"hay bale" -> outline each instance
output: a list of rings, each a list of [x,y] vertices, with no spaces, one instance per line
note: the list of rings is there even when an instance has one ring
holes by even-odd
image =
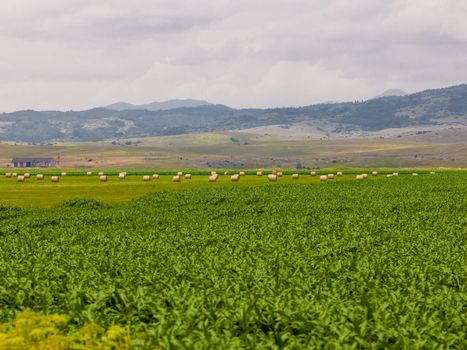
[[[276,174],[269,174],[268,176],[268,180],[271,182],[276,182],[278,177]]]
[[[153,176],[153,179],[159,179],[160,178],[159,174],[153,174],[152,178]]]
[[[44,180],[44,175],[42,174],[37,174],[36,176],[36,180]]]
[[[368,178],[368,174],[364,173],[365,174],[362,174],[363,179],[367,179]]]
[[[66,172],[62,172],[61,175],[62,176],[67,176],[67,173]]]
[[[10,173],[5,173],[5,177],[7,178],[11,178],[12,176],[12,174]]]
[[[326,175],[321,175],[320,178],[321,183],[322,182],[326,182],[328,178],[327,177]]]
[[[192,179],[192,174],[185,174],[185,179]]]
[[[387,174],[386,177],[392,177],[394,175],[390,174]]]
[[[283,172],[277,172],[277,176],[280,177],[282,177],[283,176]]]
[[[23,175],[25,179],[29,179],[31,177],[30,173],[27,173],[23,174]]]
[[[94,174],[91,172],[87,172],[86,174],[87,176],[91,176]]]
[[[239,174],[239,176],[245,176],[245,172],[244,171],[240,171]]]
[[[174,181],[172,182],[181,182],[181,176],[177,175],[173,176],[172,180]]]
[[[98,172],[98,176],[104,176],[104,172],[100,171],[102,172]]]
[[[336,175],[338,177],[342,177],[343,175],[343,173],[341,172],[337,172]]]
[[[16,173],[12,173],[12,177],[16,177],[19,175]]]
[[[358,174],[360,175],[356,175],[356,179],[359,180],[364,180],[365,179],[363,175],[364,174]]]
[[[418,173],[414,173],[416,172],[412,173],[412,176],[418,176]]]
[[[327,176],[329,180],[333,180],[335,178],[334,174],[328,174]]]
[[[211,171],[211,176],[217,176],[217,172],[215,171]]]
[[[177,176],[180,176],[180,178],[183,174],[183,172],[177,172]]]
[[[262,171],[257,171],[256,175],[259,176],[263,176],[263,175]]]
[[[311,173],[310,171],[310,176],[316,176],[317,174],[317,172],[316,171],[312,171]]]
[[[101,183],[102,182],[107,182],[108,179],[106,175],[103,175],[99,177]]]
[[[372,176],[378,176],[379,175],[378,171],[373,171],[372,174]]]
[[[21,176],[17,176],[17,181],[20,182],[24,182],[25,180],[25,179],[24,175],[19,175]]]
[[[218,174],[209,176],[209,182],[217,182],[218,176],[216,175]]]
[[[399,176],[400,175],[396,172],[395,172],[391,175],[395,176]]]
[[[298,180],[300,176],[298,175],[300,174],[294,173],[296,174],[292,174],[292,179],[294,180]]]
[[[229,171],[225,171],[224,174],[224,175],[228,175],[229,173]]]
[[[122,172],[120,173],[119,173],[118,177],[120,178],[118,179],[124,180],[126,177],[126,173]]]
[[[435,173],[436,172],[432,171],[431,170],[430,175],[435,175]]]
[[[143,181],[146,182],[150,182],[151,178],[149,175],[144,175],[143,177]]]
[[[240,178],[240,175],[238,174],[233,175],[231,177],[231,181],[234,182],[238,182]]]
[[[58,176],[52,176],[51,178],[51,182],[56,182],[57,184],[60,180],[60,177]]]

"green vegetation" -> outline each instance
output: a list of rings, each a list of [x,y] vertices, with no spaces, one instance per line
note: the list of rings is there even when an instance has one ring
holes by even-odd
[[[85,198],[113,202],[120,202],[141,197],[146,194],[163,191],[182,190],[201,188],[246,188],[260,186],[271,186],[279,184],[319,184],[319,176],[311,177],[308,171],[298,171],[284,170],[284,175],[278,183],[270,183],[266,176],[259,177],[255,176],[256,170],[246,170],[247,176],[241,178],[240,182],[230,182],[230,175],[223,175],[225,170],[217,170],[220,175],[217,183],[208,183],[208,175],[212,172],[208,170],[185,170],[195,176],[190,180],[182,179],[181,183],[172,183],[172,177],[177,171],[164,170],[158,171],[139,170],[127,171],[130,175],[124,180],[118,179],[118,171],[112,170],[104,171],[108,176],[108,182],[103,183],[99,181],[98,172],[94,171],[92,176],[84,176],[85,172],[74,170],[37,170],[31,169],[26,171],[33,177],[20,184],[16,178],[5,178],[0,170],[0,181],[1,203],[26,207],[51,207],[62,201]],[[334,181],[353,181],[357,173],[370,172],[366,169],[345,170],[343,177],[334,179]],[[51,183],[50,175],[58,175],[63,171],[67,172],[67,176],[61,177],[59,183]],[[143,182],[143,175],[151,175],[155,173],[161,174],[160,179]],[[318,170],[318,175],[322,174],[335,173],[335,169]],[[44,181],[37,181],[34,175],[38,173],[46,174]],[[303,175],[298,181],[292,180],[290,176],[293,172]],[[394,169],[380,169],[380,174],[392,173]],[[397,170],[401,174],[410,174],[413,170],[409,169]],[[427,174],[430,170],[415,170],[421,174]],[[451,170],[446,172],[454,174],[462,171]],[[239,171],[231,170],[229,174],[237,173]],[[272,171],[262,171],[266,175]],[[371,181],[376,180],[370,176]]]
[[[196,188],[183,191],[162,191],[128,202],[102,202],[95,200],[69,200],[50,208],[20,208],[7,205],[0,206],[0,306],[1,340],[16,330],[14,320],[20,312],[66,315],[68,321],[59,332],[72,338],[83,327],[94,325],[107,329],[129,330],[134,348],[342,348],[466,348],[467,267],[465,261],[467,250],[467,175],[464,171],[431,175],[371,178],[367,181],[337,181],[324,184],[284,183],[227,190],[221,183],[215,188]],[[59,184],[81,179],[69,176]],[[6,179],[1,179],[2,202]],[[98,192],[91,187],[82,197]],[[250,177],[252,181],[267,182],[264,178]],[[109,339],[102,330],[102,341]]]

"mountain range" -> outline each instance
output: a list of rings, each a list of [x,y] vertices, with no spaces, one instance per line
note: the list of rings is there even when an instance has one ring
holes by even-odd
[[[300,107],[261,109],[236,109],[223,105],[217,105],[195,100],[169,101],[160,106],[152,104],[140,106],[121,104],[81,111],[37,111],[29,110],[0,114],[0,140],[36,143],[45,143],[61,141],[94,141],[152,136],[186,134],[198,132],[203,132],[251,129],[272,126],[286,129],[291,127],[312,128],[325,135],[350,135],[362,132],[367,133],[390,129],[467,126],[467,85],[459,85],[446,88],[429,90],[407,95],[382,97],[360,102],[349,102],[312,105]],[[170,104],[176,108],[167,109]],[[179,103],[188,103],[181,107]]]
[[[207,105],[212,105],[209,102],[200,100],[186,99],[174,99],[170,100],[161,102],[153,102],[148,104],[136,105],[131,104],[124,102],[119,102],[105,106],[104,108],[117,111],[132,110],[146,110],[150,111],[167,110],[179,108],[186,108],[202,106]]]

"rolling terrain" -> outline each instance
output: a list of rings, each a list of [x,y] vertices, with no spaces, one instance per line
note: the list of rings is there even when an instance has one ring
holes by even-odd
[[[309,130],[308,134],[292,136],[347,137],[374,135],[389,130],[391,135],[397,136],[409,130],[424,132],[431,132],[448,128],[467,128],[467,84],[447,88],[425,91],[409,95],[383,97],[364,101],[313,105],[295,108],[251,109],[236,109],[221,105],[200,105],[193,107],[172,108],[165,110],[151,110],[150,106],[141,106],[137,107],[120,104],[111,108],[120,109],[99,108],[83,111],[33,111],[29,110],[0,114],[0,140],[44,144],[65,141],[69,142],[114,140],[143,137],[246,130],[265,127],[271,127],[287,130],[295,127],[304,130]]]
[[[426,133],[420,133],[414,130],[406,132],[399,137],[387,137],[319,138],[300,137],[268,134],[258,134],[242,132],[224,132],[138,138],[110,141],[88,142],[69,142],[44,145],[35,145],[24,143],[0,142],[0,168],[6,168],[13,157],[55,157],[60,153],[62,160],[60,167],[65,168],[98,169],[189,169],[222,168],[252,169],[259,168],[300,168],[399,167],[467,167],[467,129],[452,128]]]

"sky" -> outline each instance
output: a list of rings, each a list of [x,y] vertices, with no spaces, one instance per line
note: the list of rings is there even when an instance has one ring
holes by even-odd
[[[390,88],[399,88],[410,93],[426,89],[467,83],[467,1],[451,0],[162,0],[0,0],[0,110],[5,112],[23,109],[51,110],[80,110],[122,101],[138,104],[177,98],[194,98],[236,107],[273,107],[306,105],[328,101],[351,101],[371,98]]]

